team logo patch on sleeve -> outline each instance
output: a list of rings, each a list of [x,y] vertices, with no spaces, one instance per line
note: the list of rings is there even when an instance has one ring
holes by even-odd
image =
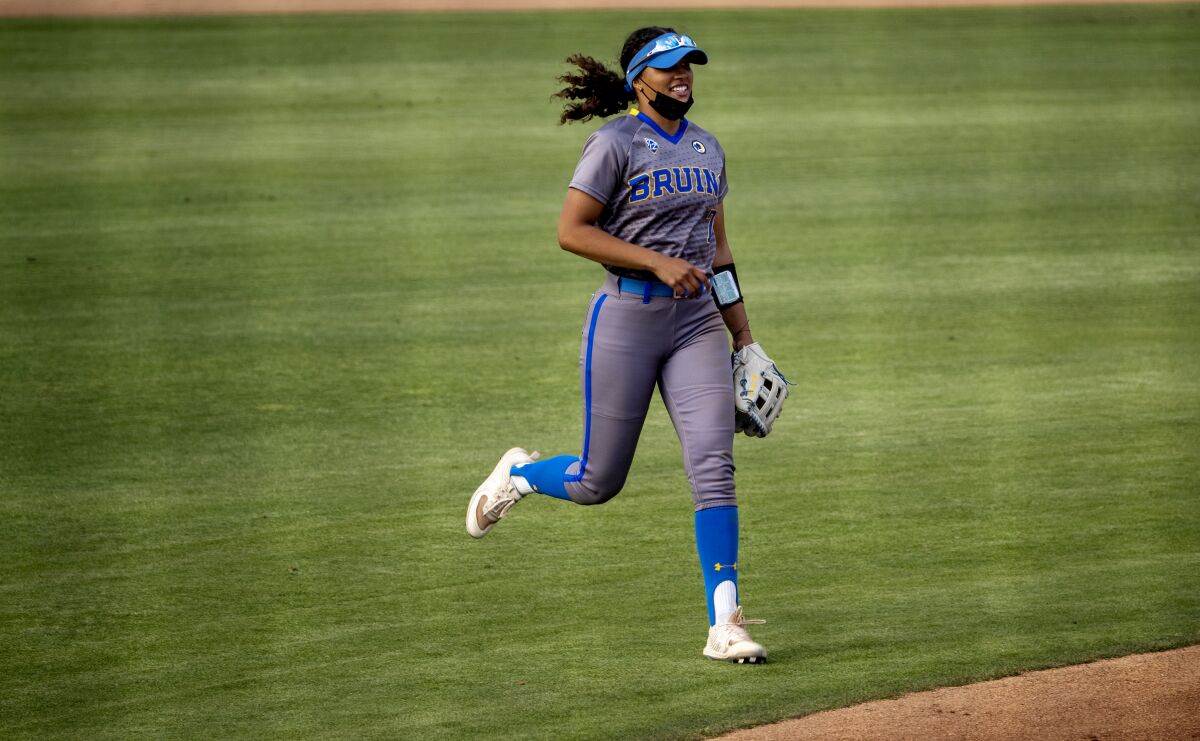
[[[658,151],[659,147],[658,143],[652,139],[646,137],[645,142],[647,148],[650,152],[655,153]]]
[[[691,144],[693,149],[697,152],[702,154],[706,152],[706,148],[703,143],[698,140],[693,140]]]

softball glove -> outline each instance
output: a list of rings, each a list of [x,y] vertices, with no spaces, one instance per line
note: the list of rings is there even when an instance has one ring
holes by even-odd
[[[758,343],[753,343],[734,353],[732,358],[736,416],[735,429],[749,436],[764,437],[770,432],[776,419],[780,416],[783,404],[788,395],[791,384],[783,375]]]

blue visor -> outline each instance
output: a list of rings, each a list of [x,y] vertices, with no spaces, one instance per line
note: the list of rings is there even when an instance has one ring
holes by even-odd
[[[648,43],[634,55],[626,72],[626,89],[632,92],[632,82],[647,66],[659,69],[670,69],[686,58],[690,57],[689,61],[699,64],[707,64],[708,58],[705,52],[699,49],[690,36],[667,32]]]

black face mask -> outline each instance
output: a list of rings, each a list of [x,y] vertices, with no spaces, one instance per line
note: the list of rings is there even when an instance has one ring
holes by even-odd
[[[675,121],[684,117],[694,102],[694,96],[690,95],[688,101],[683,102],[650,86],[645,85],[656,93],[655,99],[649,101],[650,106],[667,120]]]

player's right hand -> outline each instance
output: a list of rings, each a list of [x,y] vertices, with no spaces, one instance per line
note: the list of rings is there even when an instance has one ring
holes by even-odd
[[[660,255],[653,268],[655,274],[661,282],[671,287],[674,291],[677,298],[695,297],[709,290],[708,276],[703,271],[685,260],[664,255]]]

